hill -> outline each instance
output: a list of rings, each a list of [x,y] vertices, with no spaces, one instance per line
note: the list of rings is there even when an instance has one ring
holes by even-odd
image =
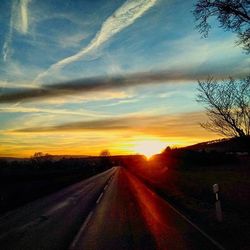
[[[239,138],[223,139],[211,141],[204,142],[189,146],[182,148],[184,149],[198,151],[203,151],[201,150],[208,151],[228,152],[235,153],[249,153],[250,147],[250,137],[247,137],[243,139]]]

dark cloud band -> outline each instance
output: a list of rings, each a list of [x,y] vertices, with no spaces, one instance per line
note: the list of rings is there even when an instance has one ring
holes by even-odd
[[[59,83],[43,86],[39,88],[27,89],[20,89],[16,91],[2,93],[0,96],[0,103],[13,103],[23,101],[32,101],[54,97],[61,96],[91,92],[102,91],[121,88],[125,88],[133,86],[148,84],[167,83],[175,81],[195,81],[198,79],[202,80],[207,78],[210,74],[206,72],[201,72],[199,73],[191,71],[192,72],[185,72],[184,70],[181,72],[177,71],[173,72],[168,71],[147,73],[139,73],[122,76],[109,77],[97,78],[89,78],[78,80]],[[218,79],[226,78],[226,75],[218,74],[213,76]],[[240,75],[236,77],[241,77]]]

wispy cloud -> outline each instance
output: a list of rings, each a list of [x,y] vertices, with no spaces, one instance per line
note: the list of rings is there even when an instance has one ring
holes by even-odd
[[[2,50],[3,57],[3,61],[6,62],[11,55],[11,47],[13,32],[14,15],[14,13],[16,1],[13,0],[11,10],[10,16],[9,29],[7,35],[6,35],[4,44]]]
[[[64,49],[70,47],[75,47],[79,46],[79,43],[83,41],[86,37],[88,35],[84,34],[82,34],[76,33],[78,34],[71,35],[69,36],[68,34],[64,34],[64,36],[61,36],[56,39],[58,39],[57,41],[62,48]]]
[[[139,97],[138,99],[132,98],[128,98],[130,99],[121,100],[111,103],[105,104],[102,106],[107,107],[117,106],[119,105],[126,104],[135,103],[139,101]]]
[[[37,76],[34,81],[39,81],[46,76],[54,71],[58,70],[66,65],[79,60],[92,51],[96,49],[112,37],[117,33],[121,31],[128,26],[134,23],[136,19],[142,16],[145,12],[156,4],[157,0],[127,0],[123,5],[114,12],[111,16],[106,19],[102,25],[101,29],[97,32],[96,36],[92,39],[90,43],[80,51],[74,55],[65,58],[52,65],[49,69],[42,73]]]
[[[28,4],[32,1],[30,0],[21,0],[20,3],[19,7],[20,9],[20,32],[24,34],[27,33],[28,29],[29,21],[28,8]]]
[[[29,22],[29,4],[30,4],[32,0],[13,0],[12,3],[12,8],[13,22],[12,24],[14,29],[18,32],[22,34],[26,34],[28,32]]]
[[[11,56],[12,51],[11,47],[13,36],[13,32],[14,28],[17,32],[24,34],[28,33],[29,19],[29,15],[28,6],[31,1],[32,0],[23,0],[17,1],[19,0],[12,0],[10,17],[9,26],[9,30],[5,38],[5,40],[2,51],[3,55],[3,60],[6,62]]]
[[[57,109],[35,108],[37,107],[32,108],[28,107],[16,106],[12,106],[14,107],[8,107],[0,108],[0,113],[36,113],[34,114],[40,113],[60,115],[71,115],[89,117],[101,117],[102,115],[101,113],[97,113],[92,111],[91,112],[83,109],[75,110]]]

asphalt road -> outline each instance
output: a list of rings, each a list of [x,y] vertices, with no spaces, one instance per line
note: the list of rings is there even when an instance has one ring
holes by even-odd
[[[117,167],[89,179],[73,185],[45,198],[40,199],[23,207],[11,212],[0,218],[0,249],[37,250],[61,250],[65,249],[76,250],[136,249],[166,249],[170,250],[181,249],[189,249],[206,250],[221,249],[219,245],[198,229],[165,201],[150,190],[142,183],[125,169]]]

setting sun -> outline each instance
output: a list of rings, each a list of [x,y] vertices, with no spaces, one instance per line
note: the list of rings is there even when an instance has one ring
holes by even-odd
[[[145,155],[148,159],[149,158],[155,154],[160,153],[166,146],[166,142],[159,141],[155,140],[142,140],[144,141],[140,141],[136,143],[135,142],[134,151],[137,153]]]

